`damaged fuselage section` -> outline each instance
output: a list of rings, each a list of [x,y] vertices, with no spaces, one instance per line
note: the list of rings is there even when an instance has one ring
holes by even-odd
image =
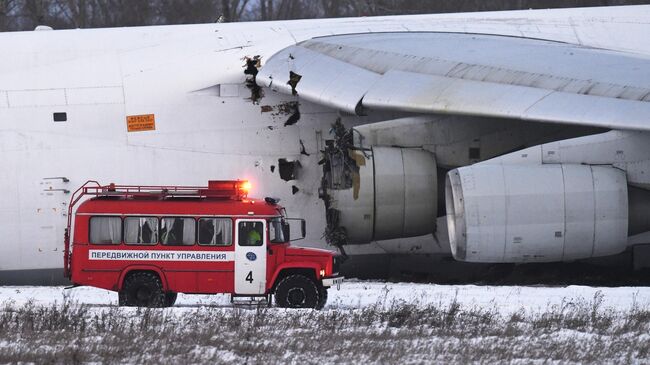
[[[258,55],[250,57],[244,57],[244,74],[246,75],[246,79],[245,83],[251,92],[250,100],[257,105],[264,95],[264,91],[261,87],[257,85],[256,80],[258,72],[262,65],[261,61],[261,56]]]

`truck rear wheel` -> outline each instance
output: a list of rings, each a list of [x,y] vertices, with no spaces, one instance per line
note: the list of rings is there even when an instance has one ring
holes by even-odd
[[[290,275],[282,279],[277,285],[275,292],[276,305],[279,307],[290,308],[312,308],[317,309],[320,302],[320,295],[319,290],[314,281],[303,275],[297,274],[295,275]]]
[[[124,282],[123,288],[119,293],[119,305],[145,307],[163,307],[167,306],[168,302],[159,277],[155,273],[149,272],[137,272],[128,275]]]
[[[178,294],[173,292],[168,292],[165,294],[166,300],[166,305],[169,307],[173,306],[175,303],[177,299]]]

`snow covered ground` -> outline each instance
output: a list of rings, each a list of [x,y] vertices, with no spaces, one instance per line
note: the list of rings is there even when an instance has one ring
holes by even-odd
[[[65,290],[61,287],[0,287],[0,363],[24,362],[205,363],[247,362],[252,363],[429,363],[506,362],[513,363],[572,362],[650,363],[650,287],[620,287],[616,288],[576,286],[558,287],[445,285],[348,281],[338,290],[330,290],[329,302],[322,311],[267,308],[254,310],[231,307],[228,296],[180,295],[175,307],[166,309],[117,308],[117,295],[112,292],[86,287]]]
[[[595,287],[579,286],[557,287],[493,286],[459,285],[446,285],[357,281],[348,281],[338,290],[332,288],[329,292],[329,300],[325,310],[358,309],[379,304],[385,306],[397,303],[411,304],[421,307],[431,306],[446,307],[454,301],[465,308],[495,309],[500,315],[509,315],[522,310],[528,314],[541,313],[557,308],[594,302],[594,298],[601,298],[601,310],[628,311],[634,307],[646,309],[650,309],[650,287]],[[46,287],[10,286],[0,288],[0,303],[9,301],[21,306],[30,301],[39,305],[51,305],[55,303],[62,303],[65,299],[83,304],[98,306],[117,306],[117,294],[113,292],[89,287],[79,287],[66,290],[61,287]],[[229,297],[225,295],[180,295],[172,311],[204,306],[215,307],[230,307]]]

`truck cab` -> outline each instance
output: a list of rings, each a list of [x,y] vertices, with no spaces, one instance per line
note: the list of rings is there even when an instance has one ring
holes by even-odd
[[[197,294],[229,293],[232,298],[264,298],[270,303],[273,296],[278,307],[321,309],[327,301],[327,289],[344,281],[339,274],[340,257],[333,251],[296,247],[289,241],[304,238],[305,220],[288,218],[276,198],[254,199],[247,196],[247,181],[210,181],[207,187],[101,185],[95,182],[88,182],[73,194],[69,210],[65,241],[64,272],[73,284],[92,286],[118,292],[119,305],[158,307],[173,306],[178,293]]]

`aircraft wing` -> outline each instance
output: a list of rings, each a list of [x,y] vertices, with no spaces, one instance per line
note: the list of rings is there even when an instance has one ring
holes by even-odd
[[[545,40],[505,36],[459,33],[404,32],[356,34],[315,38],[286,48],[272,56],[260,70],[256,77],[258,85],[361,116],[369,110],[387,110],[426,113],[445,113],[508,118],[632,130],[650,130],[650,57]]]

